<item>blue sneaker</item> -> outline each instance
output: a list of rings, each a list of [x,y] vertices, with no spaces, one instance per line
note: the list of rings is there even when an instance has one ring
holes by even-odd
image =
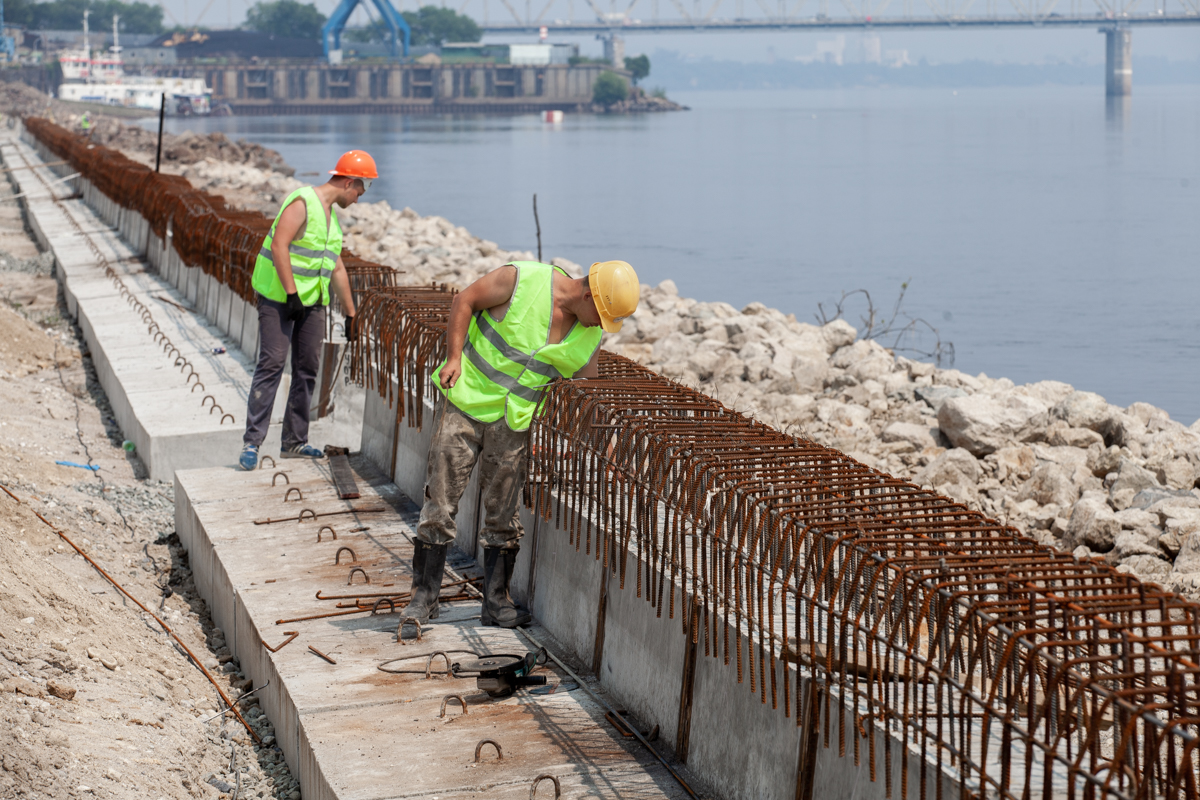
[[[316,459],[324,457],[324,453],[320,450],[307,444],[299,444],[291,447],[282,449],[280,455],[281,458],[305,458]]]
[[[254,470],[258,463],[258,446],[250,444],[245,444],[242,450],[239,460],[239,465],[243,470],[250,471]]]

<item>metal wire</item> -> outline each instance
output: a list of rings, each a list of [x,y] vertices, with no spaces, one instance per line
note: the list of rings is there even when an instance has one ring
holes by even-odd
[[[550,386],[531,430],[525,505],[565,529],[573,545],[593,555],[662,615],[678,619],[708,656],[736,664],[740,683],[800,724],[801,690],[798,668],[823,683],[823,744],[831,746],[831,721],[836,720],[839,755],[867,756],[873,781],[882,760],[886,794],[908,796],[910,784],[942,798],[944,776],[961,787],[965,797],[1045,797],[1195,798],[1200,774],[1197,727],[1200,722],[1200,606],[1094,560],[1081,560],[1038,544],[1021,532],[813,442],[784,434],[622,357],[602,351],[597,380],[558,381]],[[433,369],[441,361],[450,294],[432,289],[368,292],[357,371],[417,426]],[[919,775],[909,776],[909,752],[923,754]]]

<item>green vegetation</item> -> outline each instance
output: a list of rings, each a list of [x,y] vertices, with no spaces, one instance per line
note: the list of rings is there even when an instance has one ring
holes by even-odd
[[[593,88],[593,103],[608,107],[627,98],[629,89],[628,85],[624,79],[612,71],[604,71],[598,76]]]
[[[627,57],[623,60],[626,71],[630,72],[633,85],[637,86],[640,80],[646,78],[650,73],[650,62],[648,56],[642,55],[632,57]]]
[[[667,99],[667,93],[665,88],[661,87],[657,87],[651,90],[651,96],[662,99]]]
[[[82,30],[84,9],[91,11],[90,26],[93,30],[110,30],[113,13],[119,15],[119,28],[122,32],[140,34],[155,34],[163,32],[163,8],[143,2],[126,3],[119,0],[103,0],[99,3],[86,0],[52,0],[48,2],[34,2],[30,0],[9,0],[3,4],[6,23],[22,25],[29,29]]]
[[[448,42],[460,43],[480,41],[482,30],[474,20],[451,9],[427,5],[414,12],[405,11],[401,13],[411,29],[411,45],[441,45]],[[351,41],[362,42],[383,42],[388,40],[389,29],[382,19],[375,19],[366,27],[346,30],[344,36]]]
[[[319,12],[314,4],[303,4],[294,0],[259,0],[247,12],[246,20],[242,27],[247,29],[284,37],[311,39],[319,38],[321,29],[327,18]]]
[[[416,12],[401,12],[411,29],[411,44],[416,45],[440,45],[447,42],[478,42],[482,36],[482,30],[473,19],[447,8],[425,5]]]
[[[603,58],[595,58],[584,56],[573,56],[568,59],[568,63],[573,66],[595,64],[604,65],[609,66],[610,62]]]

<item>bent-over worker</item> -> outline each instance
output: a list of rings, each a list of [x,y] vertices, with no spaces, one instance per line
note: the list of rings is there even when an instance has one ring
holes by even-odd
[[[355,203],[378,176],[374,160],[366,152],[355,150],[342,155],[326,184],[299,188],[286,198],[257,257],[251,284],[256,291],[260,330],[258,359],[249,394],[244,443],[238,465],[247,471],[257,467],[258,451],[267,434],[270,418],[290,344],[291,350],[292,380],[282,424],[281,458],[322,458],[323,452],[308,444],[309,413],[326,325],[331,283],[345,314],[344,329],[349,340],[356,336],[355,307],[342,255],[342,233],[334,206],[345,208]]]
[[[530,614],[513,603],[508,590],[523,532],[518,505],[525,477],[528,430],[546,385],[558,378],[597,378],[597,360],[602,331],[617,332],[637,307],[641,288],[632,266],[619,260],[593,264],[587,277],[573,279],[559,268],[536,262],[512,262],[484,276],[453,298],[447,328],[447,357],[432,376],[441,391],[429,453],[425,497],[414,545],[412,596],[404,615],[423,623],[438,616],[438,601],[447,549],[455,539],[458,504],[477,460],[482,460],[480,479],[484,518],[481,533],[484,548],[483,625],[511,628],[530,623]]]

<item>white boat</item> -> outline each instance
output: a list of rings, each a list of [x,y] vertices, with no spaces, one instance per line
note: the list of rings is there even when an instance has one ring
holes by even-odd
[[[167,98],[166,113],[174,115],[208,115],[211,110],[211,91],[203,79],[171,77],[125,75],[120,50],[117,25],[118,15],[113,16],[113,44],[108,55],[93,56],[88,39],[88,11],[84,10],[84,38],[82,50],[62,51],[59,60],[64,79],[58,90],[58,99],[158,110],[164,94]]]

